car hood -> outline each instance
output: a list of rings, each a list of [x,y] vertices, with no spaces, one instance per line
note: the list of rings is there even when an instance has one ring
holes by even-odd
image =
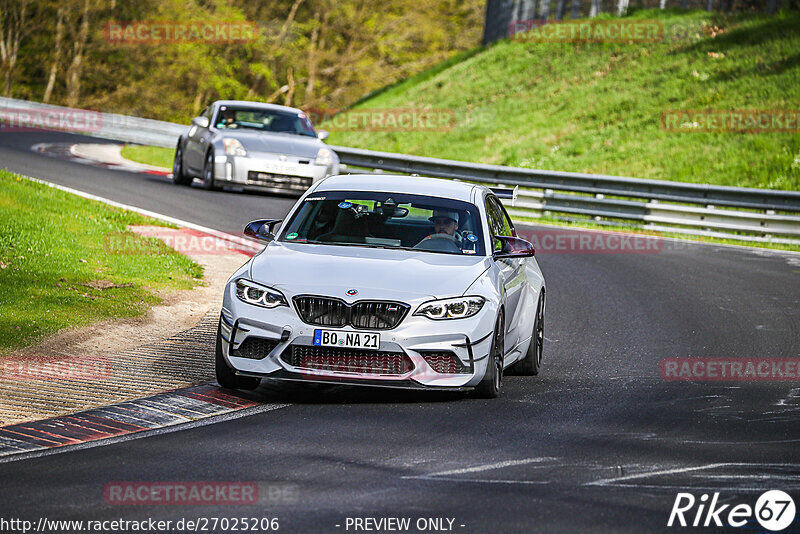
[[[314,137],[289,134],[250,131],[244,130],[224,130],[219,132],[220,137],[233,138],[239,140],[248,152],[261,152],[283,154],[297,156],[311,159],[315,158],[319,149],[325,146],[322,141]]]
[[[311,294],[337,297],[349,302],[366,299],[394,299],[409,302],[462,295],[489,266],[488,258],[412,251],[344,246],[273,242],[251,261],[250,274],[252,280],[280,290],[290,297],[299,294]],[[358,295],[348,296],[346,291],[356,289]]]

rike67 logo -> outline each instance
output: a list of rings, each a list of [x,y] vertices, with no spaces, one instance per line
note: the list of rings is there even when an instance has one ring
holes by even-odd
[[[698,500],[692,493],[678,493],[672,507],[667,526],[696,527],[746,527],[749,523],[751,528],[754,519],[762,528],[772,531],[781,531],[790,526],[794,521],[796,512],[795,504],[791,496],[781,490],[770,490],[762,494],[757,500],[754,507],[744,503],[736,504],[719,504],[719,493],[714,493],[709,503],[709,494],[703,494]]]

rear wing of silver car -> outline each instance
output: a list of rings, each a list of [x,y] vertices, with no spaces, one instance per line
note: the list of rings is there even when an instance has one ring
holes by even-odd
[[[517,200],[519,187],[517,184],[513,189],[504,187],[495,187],[489,188],[498,198],[503,199],[511,199],[513,206]]]

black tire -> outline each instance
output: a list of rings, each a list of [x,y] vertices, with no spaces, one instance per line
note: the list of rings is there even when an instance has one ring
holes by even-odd
[[[545,309],[545,294],[543,290],[540,295],[535,318],[531,342],[525,357],[513,366],[514,374],[529,376],[535,376],[539,374],[541,366],[543,351],[544,331]]]
[[[206,156],[203,170],[202,183],[202,187],[207,190],[216,190],[217,188],[215,183],[214,172],[214,155],[213,150],[209,150]]]
[[[486,373],[481,381],[475,388],[476,397],[489,399],[499,397],[502,391],[503,366],[504,348],[504,317],[502,313],[498,319],[495,327],[488,357],[489,361]]]
[[[221,337],[220,327],[218,327],[216,346],[215,368],[217,381],[223,388],[247,390],[254,390],[259,386],[261,379],[256,377],[245,377],[236,375],[232,369],[228,365],[222,352]]]
[[[172,179],[174,184],[184,186],[192,184],[192,177],[187,175],[185,172],[183,162],[183,153],[181,144],[179,142],[176,149],[173,165]]]

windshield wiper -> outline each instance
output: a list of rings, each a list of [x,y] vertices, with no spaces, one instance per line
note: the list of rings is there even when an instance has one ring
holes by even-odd
[[[442,254],[460,255],[464,252],[460,254],[456,252],[438,251],[419,249],[412,247],[375,244],[341,242],[326,242],[315,240],[297,239],[288,241],[284,239],[283,242],[290,243],[315,244],[339,246],[348,246],[366,248],[372,248],[394,250],[405,250],[419,252]]]
[[[408,247],[397,247],[388,245],[342,242],[326,242],[315,240],[311,240],[300,238],[292,240],[281,240],[290,243],[316,244],[342,246],[350,246],[370,248],[399,249],[403,249]]]

